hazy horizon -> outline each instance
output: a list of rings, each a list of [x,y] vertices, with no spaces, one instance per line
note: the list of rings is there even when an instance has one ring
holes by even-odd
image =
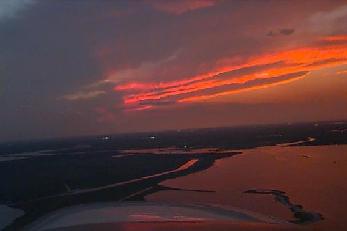
[[[102,138],[108,136],[134,135],[147,134],[147,135],[154,134],[179,131],[184,132],[192,130],[217,129],[227,129],[248,128],[260,126],[260,127],[265,126],[282,126],[286,125],[290,126],[290,125],[315,124],[331,124],[337,124],[342,123],[346,125],[347,121],[345,118],[340,120],[332,120],[310,121],[300,121],[290,122],[268,123],[253,123],[246,124],[217,126],[203,127],[196,127],[174,128],[170,128],[158,130],[129,131],[127,132],[101,133],[97,134],[93,133],[89,134],[76,134],[69,136],[59,136],[43,137],[18,139],[0,140],[0,144],[8,143],[25,142],[45,141],[46,140],[73,139],[94,137],[98,137]]]

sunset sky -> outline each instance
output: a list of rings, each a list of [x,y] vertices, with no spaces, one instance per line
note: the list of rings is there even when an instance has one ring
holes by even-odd
[[[39,138],[191,128],[311,121],[347,120],[347,2],[343,0],[282,0],[135,0],[131,1],[87,0],[62,0],[58,1],[32,0],[0,0],[0,141]]]

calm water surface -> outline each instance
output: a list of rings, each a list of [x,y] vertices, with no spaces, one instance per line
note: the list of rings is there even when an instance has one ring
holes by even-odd
[[[243,193],[250,189],[274,189],[284,191],[292,203],[302,205],[305,210],[321,213],[325,219],[309,226],[321,228],[331,228],[343,230],[347,227],[347,215],[345,210],[347,203],[347,145],[330,145],[328,146],[298,146],[288,147],[272,146],[246,150],[242,150],[242,154],[225,159],[217,160],[214,166],[204,171],[178,178],[164,181],[162,185],[186,189],[214,190],[211,192],[162,191],[149,195],[146,199],[150,201],[166,201],[184,203],[210,203],[238,207],[289,220],[293,219],[292,213],[284,206],[275,200],[273,195]]]

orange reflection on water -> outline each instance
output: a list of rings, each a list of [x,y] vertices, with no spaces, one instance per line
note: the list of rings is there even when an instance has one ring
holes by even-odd
[[[251,189],[274,189],[286,192],[291,202],[302,205],[308,211],[313,211],[321,213],[325,219],[312,226],[320,228],[332,228],[336,230],[344,230],[343,227],[347,227],[346,207],[347,203],[347,185],[344,181],[347,177],[347,145],[331,145],[327,146],[280,147],[276,146],[245,150],[243,154],[234,156],[226,159],[217,160],[214,166],[204,171],[162,182],[166,186],[187,189],[214,190],[216,193],[201,193],[181,191],[163,191],[150,195],[146,199],[153,201],[165,201],[185,203],[209,203],[233,206],[258,212],[276,217],[284,218],[290,220],[294,218],[288,209],[276,202],[271,195],[244,194],[244,191]]]

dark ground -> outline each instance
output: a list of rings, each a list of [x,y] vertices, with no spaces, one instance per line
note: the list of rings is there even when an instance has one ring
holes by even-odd
[[[77,204],[104,201],[118,201],[124,198],[128,200],[144,200],[141,194],[128,197],[130,195],[148,188],[147,194],[162,190],[181,190],[161,187],[160,184],[163,180],[189,174],[209,168],[217,159],[229,157],[237,153],[190,154],[189,149],[212,147],[222,149],[240,149],[294,142],[305,140],[301,145],[347,144],[347,123],[326,122],[324,123],[311,123],[286,125],[263,125],[243,127],[204,129],[132,134],[116,135],[109,135],[110,139],[103,139],[103,137],[87,137],[26,142],[12,142],[0,144],[0,156],[25,156],[29,152],[37,152],[41,150],[41,154],[55,154],[43,156],[35,156],[25,159],[10,161],[0,161],[0,178],[1,182],[0,195],[0,203],[24,210],[26,214],[15,221],[12,225],[8,226],[5,230],[17,230],[24,225],[45,214],[56,209]],[[74,190],[92,188],[138,178],[176,169],[191,159],[198,159],[198,163],[188,169],[119,186],[91,192],[74,194]],[[118,150],[126,149],[163,148],[173,146],[184,149],[187,154],[172,154],[168,155],[148,154],[140,154],[119,158],[111,157],[120,154]],[[308,137],[316,138],[314,141],[308,142]]]

